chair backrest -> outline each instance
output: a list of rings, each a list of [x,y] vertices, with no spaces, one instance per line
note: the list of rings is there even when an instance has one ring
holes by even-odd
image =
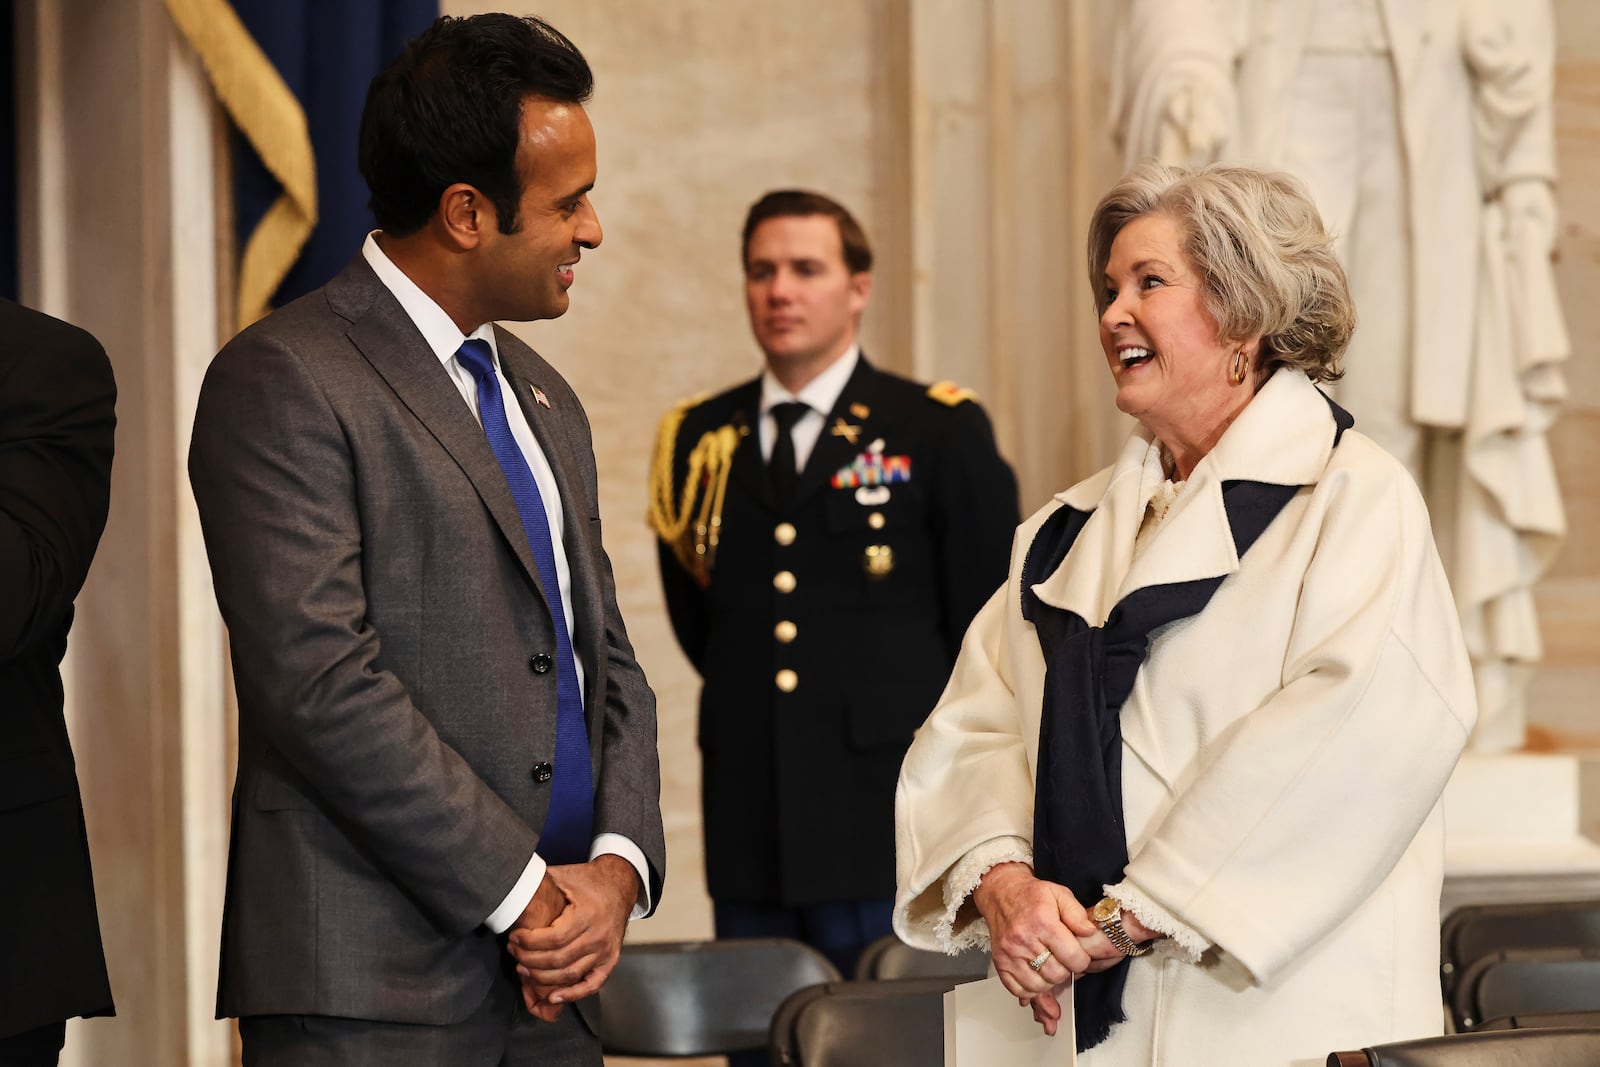
[[[1600,901],[1589,900],[1576,902],[1508,903],[1464,906],[1451,912],[1441,925],[1441,975],[1445,994],[1448,1000],[1461,974],[1474,962],[1499,950],[1600,946]]]
[[[1459,977],[1449,999],[1457,1030],[1471,1030],[1484,1019],[1525,1014],[1600,1010],[1600,948],[1511,949],[1495,952],[1474,962]]]
[[[625,944],[616,968],[600,991],[602,1051],[617,1055],[682,1057],[715,1055],[766,1048],[773,1013],[790,993],[805,986],[839,980],[839,973],[823,955],[803,943],[782,939],[752,939],[720,941]]]
[[[776,1067],[920,1067],[944,1062],[943,994],[960,982],[956,977],[945,977],[836,982],[795,992],[778,1010],[773,1019],[770,1042]]]
[[[1577,1028],[1600,1029],[1600,1011],[1582,1011],[1576,1012],[1525,1013],[1517,1015],[1494,1017],[1474,1027],[1473,1033],[1521,1029],[1554,1028]]]
[[[1569,1029],[1537,1029],[1453,1035],[1373,1046],[1357,1052],[1337,1052],[1329,1055],[1326,1067],[1593,1067],[1600,1062],[1600,1029]]]
[[[876,940],[867,946],[858,960],[853,978],[857,980],[873,980],[936,977],[954,977],[962,979],[979,979],[988,976],[990,956],[986,949],[976,948],[954,955],[914,948],[891,934]]]

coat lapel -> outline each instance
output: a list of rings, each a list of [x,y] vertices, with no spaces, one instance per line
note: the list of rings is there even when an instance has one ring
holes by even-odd
[[[1059,567],[1032,589],[1046,605],[1074,613],[1091,626],[1102,624],[1117,600],[1117,592],[1132,562],[1135,525],[1142,509],[1140,478],[1150,443],[1136,435],[1129,439],[1114,466],[1057,495],[1062,504],[1091,514]]]
[[[761,452],[759,436],[760,401],[760,378],[740,388],[735,400],[735,406],[729,418],[730,423],[744,429],[734,453],[729,478],[739,485],[745,498],[758,501],[770,511],[774,508],[771,489]]]
[[[496,346],[503,370],[527,422],[552,471],[560,495],[563,524],[563,548],[571,574],[574,647],[583,665],[588,691],[586,702],[592,729],[602,721],[598,703],[603,697],[600,651],[604,646],[604,627],[601,609],[601,582],[588,541],[590,531],[587,509],[579,506],[584,497],[565,434],[556,432],[558,421],[574,417],[576,413],[545,406],[535,401],[533,389],[541,389],[540,372],[545,366],[535,353],[503,328],[496,327]]]
[[[378,290],[363,313],[353,319],[347,335],[402,402],[431,433],[469,479],[535,588],[539,588],[537,572],[521,521],[504,474],[482,430],[443,367],[400,306],[362,261],[348,269],[337,281],[362,286],[367,281]]]
[[[869,417],[858,418],[850,414],[850,405],[858,403],[864,404],[870,409],[877,409],[876,384],[879,372],[872,368],[864,356],[859,356],[856,366],[830,411],[825,414],[824,426],[796,483],[793,502],[795,506],[830,482],[834,473],[854,460],[874,436]],[[851,425],[860,425],[861,431],[854,444],[846,437],[834,434],[833,429],[841,420]]]
[[[1385,26],[1397,84],[1396,101],[1409,100],[1409,89],[1415,79],[1422,38],[1419,22],[1421,5],[1415,0],[1380,0],[1380,13]],[[1451,27],[1459,33],[1459,28]]]
[[[1271,378],[1192,473],[1165,520],[1136,560],[1132,554],[1149,495],[1146,488],[1155,458],[1151,437],[1140,428],[1133,434],[1113,467],[1058,495],[1062,504],[1092,513],[1058,569],[1033,587],[1043,603],[1076,613],[1090,625],[1101,625],[1116,605],[1136,591],[1228,576],[1240,567],[1234,528],[1224,501],[1224,489],[1237,482],[1296,487],[1317,483],[1332,454],[1337,428],[1326,398],[1298,371],[1280,370]],[[1159,741],[1158,710],[1130,698],[1121,715],[1122,735],[1130,748],[1158,777],[1170,782]]]

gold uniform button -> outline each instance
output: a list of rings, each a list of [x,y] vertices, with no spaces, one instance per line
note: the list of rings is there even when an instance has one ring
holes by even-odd
[[[775,680],[777,688],[781,691],[787,693],[793,692],[798,686],[798,675],[793,669],[784,669],[777,672]]]
[[[867,522],[870,528],[877,530],[883,529],[887,521],[881,512],[871,512],[867,518]]]
[[[797,626],[792,620],[782,620],[775,625],[775,636],[778,641],[786,644],[791,642],[797,637]]]
[[[774,530],[775,541],[781,546],[787,546],[792,544],[796,538],[797,532],[793,524],[785,522],[776,526]]]
[[[774,576],[773,583],[775,589],[781,593],[791,593],[796,587],[798,581],[792,572],[785,570],[779,572]]]

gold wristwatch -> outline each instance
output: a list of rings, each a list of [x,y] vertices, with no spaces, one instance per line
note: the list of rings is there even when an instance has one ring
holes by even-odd
[[[1150,946],[1135,943],[1124,929],[1121,918],[1122,906],[1116,899],[1106,896],[1094,905],[1090,911],[1090,915],[1113,945],[1126,957],[1137,957],[1151,952]]]

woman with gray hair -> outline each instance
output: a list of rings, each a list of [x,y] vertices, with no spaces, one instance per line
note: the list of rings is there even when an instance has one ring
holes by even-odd
[[[1115,464],[1058,495],[1017,531],[1009,579],[972,623],[945,693],[902,767],[897,804],[897,932],[909,943],[951,951],[986,942],[1003,984],[1053,1035],[1069,988],[1084,1067],[1227,1061],[1275,1067],[1320,1061],[1331,1050],[1440,1032],[1437,964],[1443,832],[1438,801],[1476,717],[1472,674],[1423,503],[1406,469],[1362,435],[1315,383],[1334,379],[1355,319],[1345,278],[1308,193],[1288,175],[1218,165],[1195,172],[1146,163],[1102,199],[1091,225],[1089,269],[1117,405],[1139,423]]]

